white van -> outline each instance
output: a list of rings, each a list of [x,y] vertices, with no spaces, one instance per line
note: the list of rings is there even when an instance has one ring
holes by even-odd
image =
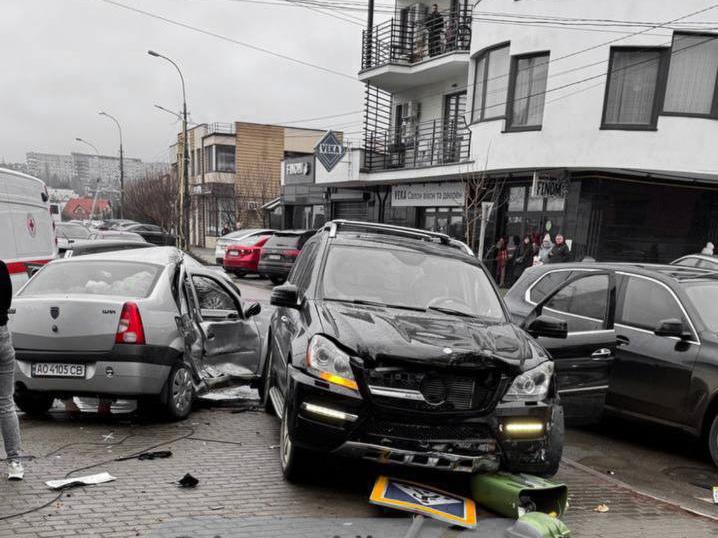
[[[27,280],[31,268],[45,264],[58,254],[53,220],[50,211],[49,197],[44,182],[39,179],[17,172],[0,168],[0,260],[4,261],[8,267],[12,281],[13,291],[17,292]]]

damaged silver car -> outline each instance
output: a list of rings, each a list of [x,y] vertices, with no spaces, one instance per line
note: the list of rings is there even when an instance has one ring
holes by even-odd
[[[225,383],[251,383],[255,380],[261,344],[256,316],[260,311],[259,303],[245,304],[237,287],[221,273],[206,269],[192,258],[172,246],[120,251],[54,261],[43,268],[19,291],[10,312],[10,323],[17,358],[15,400],[20,410],[35,414],[47,412],[55,398],[90,396],[114,399],[137,399],[140,409],[163,412],[170,419],[182,419],[189,415],[195,394]]]

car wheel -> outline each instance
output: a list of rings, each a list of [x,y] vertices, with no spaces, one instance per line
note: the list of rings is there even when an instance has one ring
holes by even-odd
[[[272,356],[271,351],[271,345],[268,345],[267,355],[262,374],[262,378],[260,381],[259,390],[261,405],[266,413],[272,415],[276,415],[277,413],[270,397],[270,390],[272,387],[271,378],[272,380],[271,359]]]
[[[713,419],[708,435],[708,447],[710,455],[715,465],[718,466],[718,413]]]
[[[46,413],[51,407],[54,400],[54,396],[44,393],[26,390],[21,390],[14,393],[14,401],[20,410],[29,415],[41,415]]]
[[[190,372],[187,367],[183,365],[179,365],[172,368],[164,389],[163,388],[162,401],[166,415],[173,420],[180,420],[184,419],[190,414],[194,395],[194,388]]]
[[[244,278],[246,275],[246,273],[240,271],[236,271],[234,274],[238,279],[240,278]]]
[[[270,276],[270,278],[271,282],[275,285],[280,285],[284,283],[286,279],[285,277],[274,276]]]
[[[565,432],[564,415],[563,408],[559,407],[553,411],[552,420],[552,427],[549,436],[548,444],[545,455],[545,462],[541,468],[536,470],[537,475],[547,478],[553,477],[558,472],[563,451]]]
[[[307,451],[298,447],[293,443],[289,432],[288,421],[288,405],[285,405],[280,428],[280,441],[279,445],[280,461],[282,472],[285,479],[290,482],[295,482],[299,481],[303,478],[304,474],[310,466],[307,461],[308,457]]]

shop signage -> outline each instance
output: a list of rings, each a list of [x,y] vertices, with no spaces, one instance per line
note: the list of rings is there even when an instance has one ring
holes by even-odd
[[[337,165],[344,155],[346,151],[346,147],[341,142],[335,133],[330,130],[324,136],[317,144],[315,147],[315,155],[317,159],[323,166],[329,172]]]
[[[310,184],[314,183],[314,156],[305,156],[303,157],[287,158],[284,162],[284,185],[305,184]]]
[[[465,191],[464,184],[460,182],[443,182],[441,183],[429,183],[396,185],[392,187],[392,207],[463,207],[465,202]]]
[[[533,178],[531,196],[535,198],[541,197],[544,198],[565,198],[569,187],[569,180],[567,174],[551,175],[541,175],[535,171]]]

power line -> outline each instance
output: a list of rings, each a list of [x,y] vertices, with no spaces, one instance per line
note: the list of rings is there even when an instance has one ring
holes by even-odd
[[[124,4],[115,0],[97,0],[120,8],[150,17],[160,21],[219,39],[282,59],[308,67],[310,67],[354,81],[357,81],[355,76],[290,56],[248,43],[208,30],[204,29],[166,17],[147,11]]]

